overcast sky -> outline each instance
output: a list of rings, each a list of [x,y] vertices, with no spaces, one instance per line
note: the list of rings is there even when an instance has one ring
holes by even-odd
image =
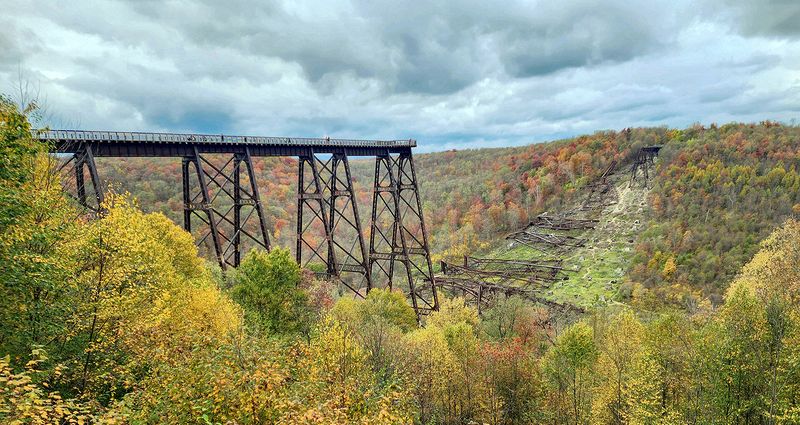
[[[257,135],[418,139],[423,150],[516,145],[628,126],[684,126],[702,123],[772,119],[787,122],[800,118],[800,0],[635,0],[458,1],[387,1],[315,2],[244,0],[196,1],[0,0],[0,91],[13,95],[20,74],[36,86],[53,119],[51,124],[93,129],[200,132]]]

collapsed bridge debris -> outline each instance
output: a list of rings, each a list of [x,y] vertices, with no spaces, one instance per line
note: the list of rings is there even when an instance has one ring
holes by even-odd
[[[555,215],[541,214],[536,217],[523,228],[507,235],[506,239],[555,256],[555,259],[531,261],[476,258],[465,256],[463,266],[457,266],[442,261],[442,276],[436,277],[437,285],[455,292],[461,291],[467,302],[476,305],[480,313],[499,293],[507,296],[516,295],[546,306],[558,312],[582,312],[583,308],[570,304],[565,304],[546,299],[542,294],[543,289],[560,279],[567,279],[565,272],[573,270],[563,268],[563,258],[572,249],[585,246],[589,239],[582,237],[585,231],[594,230],[599,223],[598,219],[574,217],[576,213],[600,210],[615,203],[618,196],[615,185],[614,174],[619,163],[613,159],[598,178],[588,185],[589,194],[577,209],[569,212]]]
[[[565,270],[560,260],[529,261],[519,260],[490,259],[465,256],[463,265],[458,265],[441,261],[442,271],[445,275],[465,274],[493,278],[503,279],[507,282],[514,281],[545,284],[554,282],[564,275]]]
[[[617,161],[613,160],[598,179],[587,186],[590,192],[580,207],[580,211],[593,211],[615,204],[618,196],[614,182],[611,178],[614,174],[617,165]]]
[[[487,282],[456,276],[437,276],[436,283],[439,289],[448,289],[455,293],[461,292],[464,298],[465,304],[474,306],[480,314],[494,302],[499,295],[507,297],[515,295],[544,306],[555,312],[564,313],[582,313],[586,312],[582,307],[567,303],[562,303],[546,299],[536,289],[511,286]]]
[[[553,216],[545,214],[541,214],[529,223],[527,227],[534,227],[542,229],[559,230],[567,231],[572,230],[585,230],[594,229],[599,221],[595,219],[569,218],[562,215],[557,215]]]
[[[541,213],[524,228],[508,234],[505,238],[541,251],[554,250],[561,254],[565,251],[573,248],[585,246],[587,240],[580,237],[564,234],[571,231],[581,231],[594,229],[599,220],[594,219],[572,218],[561,215],[553,216]]]
[[[499,295],[509,296],[516,295],[546,306],[555,313],[584,312],[582,308],[574,305],[555,302],[544,297],[544,291],[562,277],[566,279],[565,272],[574,271],[563,267],[563,261],[573,249],[586,246],[588,239],[601,221],[591,217],[601,216],[606,208],[617,203],[620,195],[617,189],[619,178],[616,171],[623,168],[616,160],[612,160],[598,177],[585,186],[588,193],[577,208],[551,215],[546,213],[538,215],[524,227],[507,235],[506,239],[535,249],[556,259],[531,261],[477,258],[465,256],[463,266],[442,262],[442,274],[436,278],[437,285],[455,293],[462,292],[466,303],[475,305],[480,313],[485,308]],[[662,146],[643,146],[633,157],[629,185],[632,186],[640,174],[644,179],[644,185],[648,186],[649,170]],[[630,137],[630,130],[625,133]]]
[[[436,277],[436,284],[441,288],[447,289],[454,293],[461,293],[468,305],[474,305],[480,313],[500,295],[507,296],[516,295],[560,312],[572,311],[579,312],[584,311],[579,307],[548,300],[541,296],[541,290],[547,288],[554,282],[565,277],[570,270],[564,268],[561,260],[549,260],[537,261],[490,259],[465,256],[463,266],[443,261],[441,265],[442,274]]]
[[[564,269],[562,266],[563,261],[558,259],[542,259],[533,261],[484,258],[466,256],[464,258],[464,266],[485,270],[491,270],[512,271],[522,273],[537,273],[555,279]]]
[[[539,233],[531,230],[522,230],[507,235],[506,238],[525,245],[535,249],[541,250],[542,246],[553,248],[564,248],[581,247],[585,245],[587,239],[584,239],[568,235],[563,235]]]

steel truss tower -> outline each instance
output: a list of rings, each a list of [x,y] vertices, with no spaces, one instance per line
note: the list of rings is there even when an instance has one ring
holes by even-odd
[[[654,166],[654,160],[658,155],[662,145],[654,145],[652,146],[644,146],[637,151],[635,155],[631,166],[629,187],[633,187],[634,183],[637,179],[638,170],[641,170],[643,183],[644,188],[649,189],[650,168]]]
[[[224,155],[227,159],[220,166],[219,161],[210,160],[209,155],[203,155],[195,148],[194,155],[184,157],[182,165],[184,211],[184,229],[191,233],[193,218],[198,219],[204,228],[197,245],[210,244],[221,268],[238,267],[241,261],[242,243],[247,240],[266,250],[270,250],[270,243],[261,202],[249,149],[245,149],[243,153]],[[248,226],[252,221],[255,226]]]
[[[324,161],[312,152],[299,156],[298,184],[296,260],[303,267],[316,266],[317,274],[326,278],[338,280],[355,294],[362,296],[372,288],[372,279],[369,272],[367,256],[355,192],[346,151],[334,153]]]
[[[104,201],[104,191],[102,187],[93,153],[93,149],[90,143],[81,143],[78,147],[71,160],[64,164],[65,165],[72,161],[75,174],[77,200],[81,206],[91,211],[95,214],[99,214],[102,210],[102,205]],[[87,198],[86,174],[87,170],[91,182],[92,192],[94,193],[95,203],[90,205]]]
[[[411,152],[395,155],[381,155],[376,158],[374,181],[370,238],[369,267],[375,281],[384,280],[389,288],[394,287],[397,265],[402,266],[401,279],[407,286],[413,307],[419,316],[438,309],[438,297],[434,280],[430,252],[421,205],[417,180]]]

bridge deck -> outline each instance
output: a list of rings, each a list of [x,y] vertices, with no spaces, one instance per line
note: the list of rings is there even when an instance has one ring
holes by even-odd
[[[193,155],[195,147],[201,153],[240,153],[249,148],[252,156],[291,156],[345,152],[350,155],[367,156],[406,152],[417,145],[415,140],[363,140],[349,139],[272,137],[171,133],[98,131],[64,130],[46,130],[35,133],[39,140],[53,143],[53,151],[61,153],[75,153],[80,145],[87,143],[92,144],[94,156],[103,157],[170,157]]]

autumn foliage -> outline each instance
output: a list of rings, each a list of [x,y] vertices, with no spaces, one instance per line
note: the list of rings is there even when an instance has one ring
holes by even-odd
[[[532,215],[577,197],[579,189],[613,159],[621,160],[640,143],[666,142],[650,204],[654,222],[640,238],[631,277],[639,285],[629,304],[615,303],[579,316],[559,317],[518,297],[503,297],[480,314],[461,299],[441,297],[441,308],[418,323],[404,293],[374,288],[364,299],[339,294],[298,267],[287,250],[251,251],[238,270],[223,276],[200,256],[192,237],[160,212],[143,213],[132,194],[109,192],[102,216],[90,220],[64,194],[45,148],[33,142],[25,116],[6,101],[0,103],[0,149],[7,160],[0,164],[0,423],[472,424],[593,424],[800,423],[800,224],[793,219],[777,222],[797,204],[796,150],[787,138],[797,129],[771,124],[677,131],[633,130],[632,137],[612,132],[500,153],[496,162],[484,160],[485,151],[420,156],[426,173],[446,172],[476,182],[473,186],[448,182],[426,189],[425,199],[442,199],[428,206],[439,253],[445,255],[480,248],[502,230],[515,227]],[[688,309],[689,297],[718,296],[713,306]],[[281,213],[276,211],[275,234],[287,231]],[[459,155],[476,163],[456,168],[451,164]],[[275,191],[286,189],[285,175],[275,177]],[[724,224],[730,232],[713,231]],[[757,207],[771,207],[772,216]]]

